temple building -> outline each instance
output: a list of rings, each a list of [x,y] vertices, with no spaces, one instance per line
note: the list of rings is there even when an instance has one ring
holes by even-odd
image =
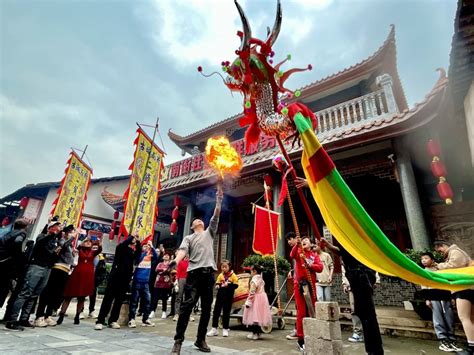
[[[457,15],[448,77],[443,69],[438,69],[439,77],[422,101],[409,108],[397,70],[397,52],[394,27],[392,26],[385,41],[375,52],[364,60],[327,77],[314,81],[299,89],[302,94],[297,98],[316,113],[318,126],[316,133],[346,182],[369,214],[393,243],[403,251],[409,248],[420,250],[430,247],[434,239],[443,238],[456,243],[472,255],[474,251],[472,240],[474,236],[474,87],[472,79],[472,45],[464,28],[462,5]],[[204,148],[208,138],[220,135],[228,137],[243,159],[244,167],[239,178],[225,181],[225,199],[215,244],[216,260],[229,259],[238,271],[245,257],[252,253],[253,225],[252,203],[263,204],[263,175],[272,175],[274,200],[278,200],[281,177],[272,167],[272,158],[280,152],[274,137],[262,136],[259,143],[249,152],[245,152],[243,140],[245,129],[239,126],[237,114],[186,136],[170,131],[168,136],[182,151],[184,158],[165,167],[158,201],[159,213],[154,242],[172,249],[178,246],[184,235],[190,233],[190,225],[193,217],[202,217],[207,223],[214,209],[216,174],[206,166]],[[122,211],[124,201],[121,197],[128,184],[129,175],[107,178],[93,179],[84,211],[83,229],[104,233],[108,251],[113,252],[114,240],[109,240],[109,233],[115,211]],[[31,232],[35,236],[46,222],[50,207],[56,195],[59,183],[43,183],[26,186],[1,199],[0,219],[13,211],[24,196],[37,200],[39,205]],[[452,188],[452,205],[438,195],[437,185],[440,181],[431,171],[432,156],[426,151],[429,139],[438,142],[441,149],[439,160],[445,164],[447,175],[445,179]],[[290,194],[295,206],[300,230],[309,235],[314,235],[294,188],[290,183]],[[273,208],[281,213],[281,235],[294,230],[287,203]],[[289,142],[286,147],[298,176],[303,176],[300,161],[302,148]],[[306,191],[306,196],[321,234],[330,237],[311,195]],[[179,200],[178,233],[170,235],[171,211]],[[278,254],[285,256],[289,251],[282,238],[278,246]]]

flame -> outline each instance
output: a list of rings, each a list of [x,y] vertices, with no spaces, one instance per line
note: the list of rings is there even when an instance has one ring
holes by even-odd
[[[205,152],[206,159],[210,166],[216,170],[220,175],[223,178],[225,174],[236,176],[242,168],[243,164],[242,160],[235,148],[231,146],[229,140],[223,136],[216,137],[213,137],[208,139]]]

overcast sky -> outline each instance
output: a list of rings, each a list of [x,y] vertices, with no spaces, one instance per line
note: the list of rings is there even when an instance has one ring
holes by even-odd
[[[207,72],[219,70],[221,61],[234,59],[239,40],[235,33],[242,28],[233,0],[160,0],[152,1],[118,0],[0,0],[1,79],[0,95],[0,198],[29,183],[61,180],[70,147],[89,146],[87,154],[94,169],[94,178],[127,174],[127,169],[132,159],[136,122],[152,123],[160,116],[160,129],[167,155],[165,162],[170,163],[181,158],[180,151],[166,136],[170,128],[179,135],[186,135],[240,112],[242,100],[237,94],[233,98],[217,77],[206,79],[199,75],[196,69],[201,64]],[[294,75],[287,86],[294,89],[341,70],[370,56],[383,42],[387,36],[390,24],[395,23],[399,72],[410,107],[426,95],[438,77],[435,68],[448,66],[456,5],[456,1],[416,0],[396,1],[282,0],[283,24],[275,49],[277,60],[291,52],[292,60],[286,67],[313,65],[313,71]],[[273,26],[276,0],[241,0],[255,35],[264,38],[267,26]]]

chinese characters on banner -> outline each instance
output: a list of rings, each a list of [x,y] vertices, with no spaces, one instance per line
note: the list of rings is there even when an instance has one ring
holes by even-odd
[[[78,228],[83,209],[92,174],[92,169],[81,160],[75,152],[72,152],[65,172],[65,175],[61,182],[61,185],[58,191],[58,196],[53,203],[53,208],[51,214],[54,216],[59,216],[59,221],[65,225],[72,225]]]
[[[136,146],[133,164],[129,167],[132,172],[128,188],[124,195],[126,200],[123,219],[121,225],[119,234],[126,237],[130,234],[134,234],[138,235],[139,239],[143,240],[153,236],[157,209],[157,202],[160,185],[160,176],[163,165],[163,153],[152,141],[140,127],[137,131],[138,135],[134,143]]]

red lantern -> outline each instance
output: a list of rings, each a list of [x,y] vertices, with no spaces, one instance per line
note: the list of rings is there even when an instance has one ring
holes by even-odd
[[[109,240],[113,240],[115,236],[114,229],[111,229],[109,233]]]
[[[119,211],[115,211],[113,217],[114,220],[118,220],[119,218]]]
[[[440,177],[446,177],[447,173],[446,169],[444,165],[441,161],[437,160],[433,160],[431,164],[431,170],[433,175],[439,178]]]
[[[438,185],[437,184],[437,189],[438,193],[443,200],[444,200],[446,204],[451,205],[452,203],[452,199],[454,195],[449,183],[448,183],[444,181],[440,181]]]
[[[179,216],[179,208],[177,207],[175,207],[172,212],[172,218],[173,220],[177,220]]]
[[[440,180],[437,186],[437,190],[440,197],[444,200],[446,204],[451,205],[453,201],[452,200],[454,195],[452,190],[450,186],[446,181],[447,170],[443,162],[441,162],[439,157],[441,153],[441,149],[439,144],[437,141],[430,139],[427,144],[427,150],[428,154],[432,157],[431,168],[432,174]]]
[[[441,151],[440,146],[438,142],[432,139],[430,139],[427,144],[427,150],[429,155],[439,157],[441,153]]]
[[[179,216],[179,207],[181,203],[181,201],[178,195],[175,195],[174,198],[174,204],[175,206],[172,212],[172,222],[170,226],[170,234],[173,235],[177,232],[178,227],[177,222],[177,220]]]
[[[29,199],[27,197],[23,197],[20,201],[19,205],[20,209],[25,209],[27,206]]]
[[[173,235],[177,232],[178,226],[176,221],[174,219],[170,226],[170,234]]]

